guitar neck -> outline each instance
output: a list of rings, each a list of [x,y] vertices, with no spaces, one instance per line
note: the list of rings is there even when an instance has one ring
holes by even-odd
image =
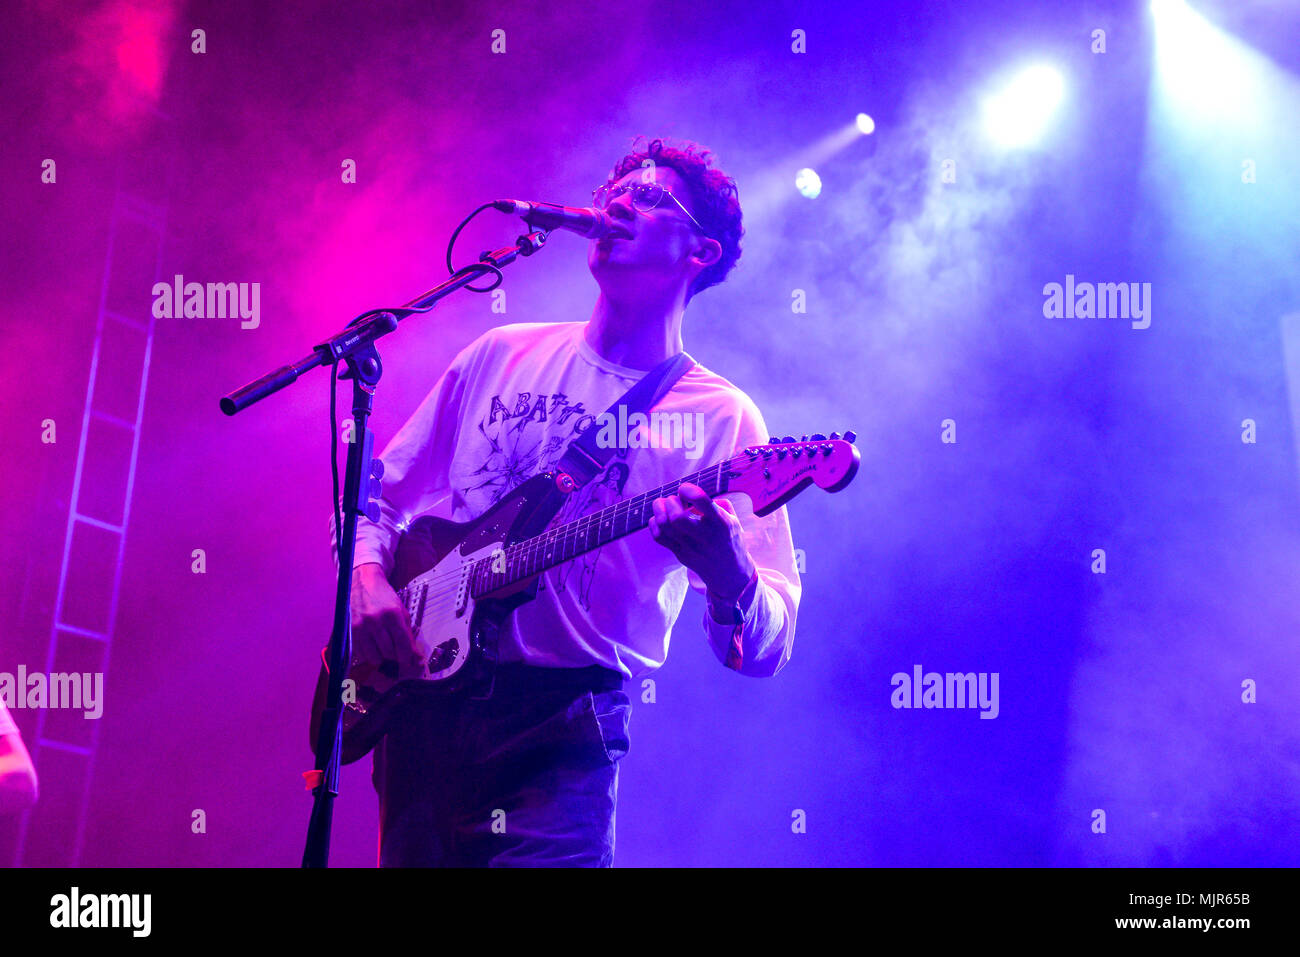
[[[652,490],[633,497],[506,547],[494,555],[477,560],[471,574],[471,593],[477,598],[508,585],[523,581],[647,526],[653,513],[653,503],[656,499],[675,494],[683,483],[698,485],[710,498],[727,491],[730,478],[735,475],[734,463],[729,460],[712,466]]]

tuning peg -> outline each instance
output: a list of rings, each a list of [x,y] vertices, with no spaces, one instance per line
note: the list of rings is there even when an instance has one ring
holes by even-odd
[[[806,443],[809,441],[809,437],[806,433],[801,437],[800,442],[802,443]]]
[[[791,436],[786,436],[781,439],[782,444],[795,444],[795,439]]]
[[[822,442],[826,440],[826,436],[820,433],[816,433],[811,436],[811,440],[815,442]]]
[[[372,459],[370,471],[371,476],[377,479],[383,478],[384,470],[383,460],[376,458]]]
[[[768,444],[773,445],[781,444],[780,443],[781,440],[777,437],[773,436],[769,438]]]
[[[837,441],[841,438],[840,433],[836,432],[832,432],[830,435],[830,439],[833,441]]]
[[[372,498],[379,498],[382,494],[382,483],[377,479],[371,478],[367,485],[367,489],[368,495]]]
[[[851,444],[856,440],[856,433],[852,431],[847,431],[844,435],[843,439]]]
[[[379,523],[381,515],[378,504],[373,501],[368,501],[364,508],[364,512],[369,520],[374,523]]]

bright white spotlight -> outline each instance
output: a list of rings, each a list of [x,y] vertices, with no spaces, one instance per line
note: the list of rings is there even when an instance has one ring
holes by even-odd
[[[1152,0],[1151,6],[1152,14],[1158,18],[1178,15],[1187,8],[1185,0]]]
[[[1254,113],[1260,88],[1252,75],[1251,56],[1245,48],[1208,22],[1182,0],[1152,0],[1151,9],[1156,28],[1155,72],[1167,101],[1178,104],[1187,117],[1213,122],[1231,119],[1238,123]]]
[[[1011,148],[1029,146],[1039,139],[1064,95],[1064,82],[1059,72],[1047,65],[1035,65],[1024,70],[1015,76],[1004,89],[984,102],[984,119],[989,135],[1001,145]]]
[[[869,135],[875,130],[875,123],[872,117],[865,113],[859,113],[856,117],[855,122],[858,130],[864,135]]]
[[[807,198],[815,198],[820,194],[822,185],[819,175],[812,168],[805,168],[800,170],[796,176],[795,184],[800,193]]]

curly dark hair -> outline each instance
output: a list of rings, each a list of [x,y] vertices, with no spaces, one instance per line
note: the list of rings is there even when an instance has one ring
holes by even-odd
[[[704,229],[706,235],[720,243],[722,251],[718,261],[705,269],[695,278],[687,292],[687,300],[704,289],[722,282],[740,259],[743,232],[742,215],[736,182],[715,166],[713,152],[695,142],[685,141],[675,146],[660,138],[647,141],[644,136],[633,140],[631,151],[617,162],[608,181],[612,183],[640,167],[645,159],[651,159],[656,166],[665,166],[674,169],[685,182],[690,192],[687,203]]]

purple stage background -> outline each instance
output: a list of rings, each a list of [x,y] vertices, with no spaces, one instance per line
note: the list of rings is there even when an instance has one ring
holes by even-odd
[[[260,319],[158,319],[81,864],[296,866],[309,814],[307,709],[331,615],[328,375],[318,372],[232,419],[219,413],[218,397],[293,358],[365,309],[404,302],[441,280],[448,233],[478,203],[511,196],[583,205],[636,134],[702,141],[738,181],[747,230],[739,268],[687,310],[685,348],[754,397],[774,435],[856,430],[863,468],[843,494],[804,493],[789,508],[805,583],[792,662],[773,680],[744,679],[722,668],[702,640],[699,599],[689,598],[650,704],[633,682],[632,749],[621,764],[617,865],[1300,865],[1300,518],[1296,431],[1300,384],[1300,211],[1300,36],[1283,3],[1192,3],[1235,60],[1231,100],[1185,102],[1186,80],[1162,71],[1160,23],[1142,3],[509,5],[110,2],[24,4],[11,11],[0,46],[4,83],[3,428],[17,452],[4,457],[3,672],[44,670],[118,186],[165,202],[161,276],[261,284]],[[586,320],[596,295],[580,237],[557,233],[543,253],[506,271],[504,315],[488,296],[458,295],[388,338],[374,427],[382,447],[461,346],[501,322]],[[984,136],[980,100],[1012,70],[1045,60],[1065,77],[1064,100],[1035,148],[1004,150]],[[36,756],[43,786],[23,863],[65,863],[73,837],[56,819],[78,800],[86,759],[44,747]],[[999,711],[894,708],[892,675],[924,671],[998,673]],[[1077,281],[1150,283],[1150,327],[1119,319],[1045,317],[1045,284]],[[378,814],[367,761],[346,768],[335,816],[332,864],[374,865]],[[134,412],[140,339],[123,336],[99,369],[103,404]],[[73,561],[68,613],[102,616],[107,596],[93,557]],[[517,236],[517,221],[486,213],[459,240],[458,265]],[[114,271],[106,296],[128,315],[149,317],[153,262],[136,278]],[[150,240],[122,226],[114,249],[141,260]],[[18,818],[0,820],[0,862],[13,862]],[[806,199],[793,185],[801,167],[817,169],[822,195]],[[120,512],[122,485],[82,490]],[[31,747],[35,713],[13,711]],[[877,124],[868,137],[853,128],[860,110]]]

